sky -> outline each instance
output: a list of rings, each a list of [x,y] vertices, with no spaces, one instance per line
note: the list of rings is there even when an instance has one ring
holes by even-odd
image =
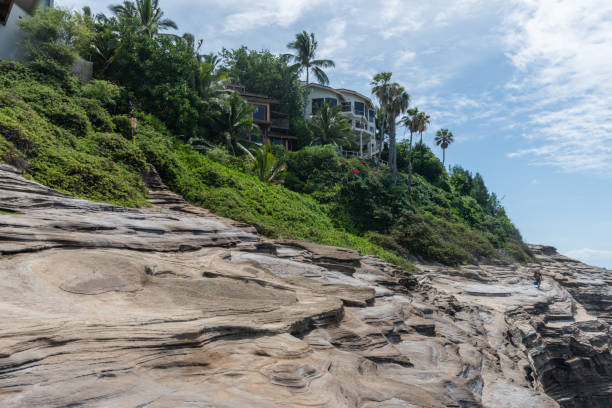
[[[489,189],[496,193],[526,242],[556,246],[561,253],[594,265],[612,268],[612,0],[389,0],[381,1],[341,0],[160,0],[161,9],[179,25],[178,33],[189,32],[204,40],[204,51],[213,52],[245,45],[253,49],[267,49],[276,53],[287,52],[286,44],[300,31],[314,32],[319,42],[319,56],[335,60],[336,68],[327,70],[332,86],[352,89],[369,96],[371,79],[376,72],[391,71],[394,79],[405,87],[411,96],[411,104],[431,115],[432,124],[424,139],[441,158],[443,152],[432,143],[436,129],[447,128],[453,132],[456,142],[447,149],[447,164],[457,165],[482,174]],[[108,5],[119,1],[93,0],[55,0],[56,6],[79,8],[88,4],[95,12],[108,12]]]

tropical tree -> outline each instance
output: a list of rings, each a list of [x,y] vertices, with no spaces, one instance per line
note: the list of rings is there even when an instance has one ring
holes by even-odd
[[[303,95],[304,99],[304,117],[306,114],[307,102],[309,93],[310,73],[311,69],[315,77],[319,83],[325,85],[329,84],[329,79],[323,68],[335,67],[335,63],[331,60],[325,59],[316,59],[318,44],[313,33],[308,34],[305,30],[301,33],[297,33],[294,41],[287,44],[287,48],[294,50],[295,54],[288,53],[283,55],[283,59],[295,62],[290,68],[299,75],[306,71],[306,90]]]
[[[400,115],[409,107],[410,95],[396,82],[390,83],[391,79],[392,73],[388,72],[383,72],[376,75],[371,83],[372,87],[372,93],[377,97],[386,116],[389,128],[389,163],[392,169],[394,182],[397,178],[397,161],[396,138],[396,118]]]
[[[418,131],[420,135],[420,144],[424,143],[423,142],[423,133],[428,129],[430,122],[430,116],[428,115],[424,112],[419,112],[416,118],[418,129]]]
[[[90,48],[87,53],[87,57],[94,63],[94,67],[102,74],[104,74],[110,66],[115,58],[116,52],[120,44],[120,39],[118,34],[110,27],[105,25],[101,29],[94,37]]]
[[[416,121],[417,129],[420,135],[420,140],[419,144],[422,148],[423,142],[423,133],[428,129],[430,122],[430,116],[423,112],[419,112],[416,117]],[[421,148],[420,151],[421,152],[420,159],[420,163],[423,164],[423,159],[424,149]]]
[[[137,31],[151,38],[160,33],[158,32],[169,28],[178,29],[176,23],[172,20],[163,18],[164,14],[159,5],[159,0],[135,0],[134,2],[130,1],[124,1],[123,4],[116,5],[112,5],[108,8],[118,17],[132,19],[137,26]]]
[[[354,136],[351,125],[347,117],[341,113],[341,105],[331,107],[325,102],[318,110],[309,123],[309,127],[313,133],[313,140],[311,144],[318,143],[322,145],[332,144],[339,146],[350,146],[354,144]]]
[[[227,97],[223,99],[223,103],[220,106],[220,111],[216,113],[212,123],[214,130],[223,138],[229,149],[232,153],[236,154],[236,150],[241,150],[254,160],[253,154],[238,141],[240,136],[246,136],[250,134],[260,132],[259,128],[253,121],[252,116],[255,110],[252,106],[247,103],[237,92],[231,92]]]
[[[262,181],[269,183],[273,182],[279,179],[283,173],[287,168],[286,162],[274,155],[270,145],[267,144],[260,147],[256,148],[251,168],[257,177]]]
[[[219,61],[218,56],[211,54],[202,56],[204,61],[199,64],[195,79],[195,88],[199,96],[202,100],[205,109],[210,110],[212,107],[217,106],[223,102],[222,100],[228,93],[225,87],[225,83],[228,77],[227,73],[217,70],[217,65]]]
[[[330,83],[327,75],[322,68],[326,68],[335,67],[335,63],[331,60],[325,59],[316,59],[318,44],[313,33],[308,34],[306,31],[296,34],[295,41],[288,43],[287,48],[294,50],[295,54],[288,53],[283,56],[288,60],[293,60],[294,64],[292,67],[300,75],[305,69],[306,75],[306,84],[309,85],[309,77],[311,69],[318,82],[324,85]]]
[[[404,126],[410,133],[409,145],[408,162],[408,189],[412,188],[411,187],[412,176],[413,168],[412,164],[413,144],[413,138],[414,134],[418,132],[419,126],[418,120],[420,112],[416,107],[407,110],[407,114],[402,117],[401,122]]]
[[[437,131],[435,137],[435,141],[436,145],[441,147],[443,151],[443,166],[445,162],[445,151],[448,147],[448,146],[454,142],[454,138],[452,133],[447,129],[441,129]]]

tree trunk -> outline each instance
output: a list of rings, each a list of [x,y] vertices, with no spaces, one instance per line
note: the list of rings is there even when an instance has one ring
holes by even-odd
[[[411,188],[412,174],[413,171],[412,166],[412,147],[413,137],[413,133],[411,130],[410,134],[409,153],[409,168],[408,187],[408,188],[409,193]]]
[[[393,181],[395,182],[397,179],[397,171],[396,150],[396,138],[395,131],[396,133],[395,124],[395,120],[392,120],[389,124],[389,161],[392,168]]]
[[[443,149],[443,167],[445,163],[445,150],[447,149]]]
[[[306,84],[304,98],[304,119],[306,120],[307,105],[308,101],[309,91],[309,68],[307,65],[306,70]],[[311,114],[313,113],[312,111]]]

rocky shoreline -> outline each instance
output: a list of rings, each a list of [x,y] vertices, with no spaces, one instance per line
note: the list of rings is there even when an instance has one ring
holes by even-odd
[[[531,247],[544,273],[542,289],[532,286],[531,265],[494,264],[451,268],[435,265],[417,265],[422,272],[412,275],[378,259],[349,250],[299,242],[273,241],[258,236],[252,228],[189,205],[151,175],[151,208],[135,210],[81,200],[29,181],[9,166],[0,166],[0,308],[5,318],[0,326],[0,405],[4,407],[365,407],[612,407],[612,360],[610,349],[612,295],[609,270],[591,267],[557,254],[553,247]]]

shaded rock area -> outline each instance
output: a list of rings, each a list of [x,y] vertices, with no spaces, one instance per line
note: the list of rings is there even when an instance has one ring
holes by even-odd
[[[8,166],[0,166],[0,304],[3,319],[0,328],[0,407],[385,407],[610,407],[610,298],[608,272],[567,259],[544,247],[533,248],[545,271],[542,289],[533,288],[530,266],[482,265],[457,269],[421,264],[422,274],[410,274],[371,256],[363,256],[354,251],[294,241],[272,241],[258,236],[251,227],[219,217],[187,203],[151,175],[151,208],[135,210],[76,199],[25,179]]]

